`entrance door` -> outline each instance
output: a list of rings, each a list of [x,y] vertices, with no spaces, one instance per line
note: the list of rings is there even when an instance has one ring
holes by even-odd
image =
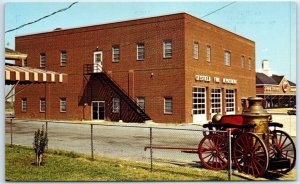
[[[222,96],[221,89],[211,89],[211,116],[212,118],[215,114],[219,113],[222,114]]]
[[[193,121],[194,123],[199,122],[203,123],[206,122],[207,118],[206,113],[206,89],[204,88],[198,87],[194,87],[193,90]]]
[[[92,119],[95,120],[104,120],[104,111],[105,113],[104,105],[105,105],[104,101],[93,101],[92,104]]]
[[[237,113],[235,111],[235,90],[233,89],[226,89],[226,114],[228,115]]]
[[[94,52],[94,73],[98,73],[102,72],[103,64],[103,55],[102,51],[98,51]]]

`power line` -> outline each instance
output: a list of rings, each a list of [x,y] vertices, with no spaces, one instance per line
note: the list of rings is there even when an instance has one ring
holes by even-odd
[[[12,29],[5,31],[5,33],[6,33],[17,30],[26,26],[37,22],[49,17],[53,15],[67,10],[73,6],[75,4],[79,2],[73,2],[72,4],[67,7],[54,12],[50,14],[36,20],[22,25]]]
[[[237,2],[234,2],[236,1],[232,2],[224,6],[209,13],[201,17],[202,18],[203,18],[212,14],[227,7]]]

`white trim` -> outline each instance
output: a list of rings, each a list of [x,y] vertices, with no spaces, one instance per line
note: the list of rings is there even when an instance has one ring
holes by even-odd
[[[21,112],[27,112],[27,102],[27,98],[22,98],[21,101]],[[26,100],[26,107],[25,105],[26,108],[24,108],[24,103]],[[24,111],[24,109],[25,109],[25,110]]]
[[[103,120],[105,120],[105,101],[91,101],[91,119],[92,121],[99,121],[99,111],[98,114],[98,119],[96,119],[94,120],[93,117],[93,102],[98,102],[96,103],[103,102],[104,103],[104,107],[103,105],[104,111],[104,116]]]
[[[139,61],[144,61],[145,59],[145,43],[144,42],[140,42],[136,44],[136,60]],[[143,57],[144,55],[143,59],[140,59],[138,58],[139,54],[138,56],[139,50],[138,51],[139,46],[138,48],[139,45],[143,45]]]
[[[46,99],[44,98],[40,98],[40,112],[44,113],[45,111],[46,113]],[[45,110],[43,112],[42,109],[42,100],[45,101]]]
[[[112,48],[112,61],[113,63],[117,63],[120,62],[120,56],[121,58],[120,53],[120,45],[113,45]],[[114,51],[115,53],[114,48],[118,48],[119,49],[119,53],[118,56],[119,54],[119,59],[117,60],[114,59],[114,53],[115,55]],[[101,56],[102,57],[102,53]],[[101,59],[102,62],[102,58]]]
[[[164,98],[164,114],[173,114],[173,97],[169,96],[165,97]],[[171,104],[172,102],[171,106],[172,104],[171,108],[171,112],[166,112],[166,98],[169,99],[171,99]]]
[[[103,51],[95,51],[93,54],[94,58],[93,56],[93,64],[98,66],[95,68],[94,67],[94,72],[97,73],[98,73],[102,72],[103,64]],[[99,54],[100,54],[100,62],[98,63],[96,63],[96,55]],[[98,67],[99,65],[99,69]]]
[[[173,54],[173,43],[171,39],[167,39],[163,41],[163,58],[172,58]],[[165,53],[166,55],[165,51],[166,51],[165,47],[166,43],[171,43],[171,56],[166,56]]]
[[[66,97],[60,97],[60,112],[64,113],[67,112],[67,99]],[[65,102],[65,109],[66,109],[64,112],[62,109],[62,103],[63,99],[62,101],[63,98]]]

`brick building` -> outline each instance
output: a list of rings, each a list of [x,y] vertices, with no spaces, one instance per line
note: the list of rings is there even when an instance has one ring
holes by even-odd
[[[20,36],[16,37],[16,49],[28,55],[26,62],[28,66],[36,67],[68,74],[68,84],[37,84],[17,95],[15,107],[16,117],[21,118],[48,119],[61,119],[104,120],[132,122],[142,122],[151,118],[154,122],[204,122],[210,119],[217,112],[224,114],[242,113],[241,98],[255,96],[255,43],[248,39],[204,21],[185,13],[175,14],[111,23],[68,29],[57,29],[53,31]],[[22,99],[27,98],[27,109],[21,112]]]
[[[256,73],[256,95],[264,99],[264,104],[265,108],[275,108],[290,107],[294,107],[296,104],[296,84],[288,80],[284,75],[280,75],[274,74],[271,71],[269,67],[269,61],[267,60],[263,60],[262,63],[262,69],[261,71]]]

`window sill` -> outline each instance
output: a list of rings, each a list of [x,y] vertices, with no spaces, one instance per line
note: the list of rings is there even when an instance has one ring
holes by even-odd
[[[164,112],[164,115],[172,115],[174,113],[169,112],[168,114],[168,112]]]
[[[66,111],[60,111],[60,113],[66,113]]]
[[[119,61],[112,61],[112,63],[119,63],[121,61],[117,60]]]
[[[172,57],[163,57],[163,59],[172,59]]]
[[[144,59],[136,59],[136,61],[144,61]]]

